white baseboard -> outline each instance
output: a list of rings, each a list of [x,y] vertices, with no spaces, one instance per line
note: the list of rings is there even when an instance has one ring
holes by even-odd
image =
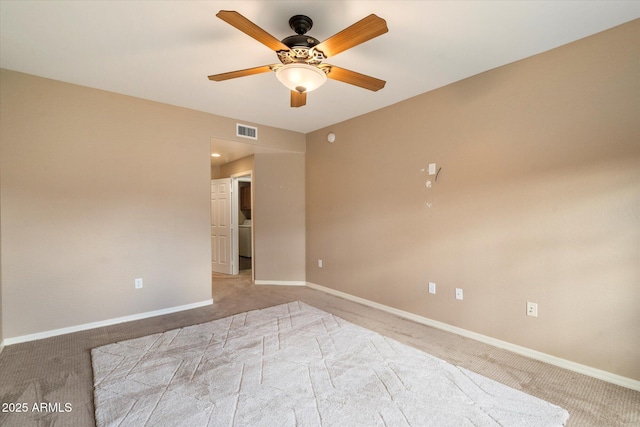
[[[102,321],[88,323],[70,327],[52,330],[43,332],[4,339],[3,345],[9,345],[42,339],[65,334],[87,330],[107,326],[159,316],[173,313],[197,308],[213,304],[213,298],[205,301],[158,310],[110,319]]]
[[[307,282],[308,287],[374,308],[411,320],[415,322],[453,333],[504,349],[537,360],[598,379],[633,390],[640,391],[640,381],[625,377],[564,359],[484,335],[411,313],[378,303],[343,292],[312,283]]]
[[[303,281],[284,281],[262,280],[256,280],[253,282],[257,285],[272,285],[293,286],[307,286],[307,282]]]

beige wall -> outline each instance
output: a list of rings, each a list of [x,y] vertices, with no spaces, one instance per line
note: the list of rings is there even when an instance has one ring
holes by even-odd
[[[256,281],[299,282],[305,283],[305,153],[290,153],[288,154],[255,154],[255,166],[252,187],[254,201],[252,219],[252,224],[255,238],[254,259],[255,270],[254,275]]]
[[[211,164],[211,178],[214,179],[221,178],[222,176],[221,170],[219,165],[215,165]]]
[[[254,170],[254,155],[251,155],[232,162],[226,163],[220,166],[218,176],[211,176],[214,178],[226,178],[230,177],[235,174],[236,174]]]
[[[209,198],[210,192],[210,141],[212,137],[235,141],[235,120],[13,72],[3,69],[0,78],[1,121],[0,125],[1,181],[2,326],[5,339],[204,301],[211,299]],[[297,133],[260,126],[260,143],[276,148],[304,150],[305,136]],[[133,280],[138,277],[144,278],[144,289],[135,291]]]
[[[492,337],[640,381],[640,206],[640,60],[639,56],[640,20],[545,53],[496,69],[378,111],[312,133],[307,136],[306,183],[307,277],[308,281]],[[426,167],[434,161],[442,169],[431,190],[426,187]],[[525,316],[526,301],[539,303],[539,318]],[[437,282],[437,295],[428,295],[427,281]],[[464,289],[464,301],[454,300],[454,288]],[[326,134],[334,131],[337,141],[328,144]],[[324,268],[317,268],[317,259],[324,259]]]

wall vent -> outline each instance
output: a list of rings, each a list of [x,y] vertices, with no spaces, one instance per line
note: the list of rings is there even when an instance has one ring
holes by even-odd
[[[256,140],[258,139],[258,134],[257,136],[258,131],[257,127],[254,127],[238,123],[236,125],[236,136]]]

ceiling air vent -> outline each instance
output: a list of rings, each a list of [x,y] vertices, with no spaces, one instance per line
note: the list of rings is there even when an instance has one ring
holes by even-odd
[[[257,140],[258,139],[257,134],[258,130],[257,127],[254,127],[242,124],[237,123],[236,126],[236,136],[241,137]]]

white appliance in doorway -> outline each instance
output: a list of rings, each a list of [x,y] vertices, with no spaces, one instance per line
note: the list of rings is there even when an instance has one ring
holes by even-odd
[[[239,225],[239,256],[244,257],[252,257],[251,236],[251,219],[246,219],[243,223]]]
[[[252,220],[251,216],[240,215],[240,198],[239,183],[251,183],[253,180],[253,172],[251,170],[231,175],[232,189],[233,193],[232,202],[232,222],[237,225],[232,235],[233,238],[232,255],[234,261],[233,274],[239,274],[239,256],[251,257],[251,275],[252,281],[255,280],[255,258],[253,254],[254,244],[254,240]],[[253,191],[250,192],[251,201],[250,206],[253,207]]]

